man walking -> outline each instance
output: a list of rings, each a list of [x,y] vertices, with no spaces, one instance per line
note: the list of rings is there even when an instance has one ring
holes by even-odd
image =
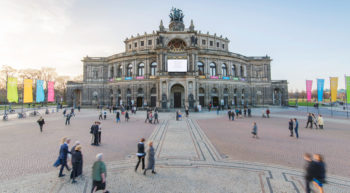
[[[68,115],[67,113],[65,125],[70,125],[70,120],[72,115],[69,113]]]
[[[92,175],[93,183],[91,192],[94,193],[99,190],[103,190],[104,193],[109,193],[108,189],[107,191],[106,188],[106,181],[107,173],[105,163],[101,160],[103,160],[103,155],[104,154],[100,153],[96,155],[97,161],[94,162],[92,169]]]
[[[155,125],[157,121],[157,124],[159,124],[158,115],[158,111],[155,111],[154,116],[154,123]]]
[[[144,143],[145,139],[143,138],[141,138],[141,139],[137,146],[138,150],[136,154],[138,158],[138,161],[135,167],[135,172],[136,172],[141,161],[142,163],[142,170],[146,169],[145,168],[145,150]]]
[[[307,125],[304,127],[307,128],[310,123],[310,127],[312,130],[313,126],[313,120],[312,115],[310,112],[308,115],[307,121]]]
[[[231,120],[232,113],[231,112],[231,108],[230,110],[229,108],[228,113],[229,120]]]
[[[296,118],[294,118],[295,126],[294,130],[297,140],[299,138],[298,129],[298,122]]]
[[[41,116],[37,122],[38,123],[40,128],[40,132],[42,132],[43,126],[45,123],[44,119],[43,119]]]
[[[120,122],[120,112],[121,111],[117,110],[116,115],[116,123]]]
[[[147,109],[146,113],[146,117],[145,122],[146,124],[149,120],[149,110]]]
[[[68,153],[70,153],[68,149],[68,144],[70,143],[70,139],[68,138],[66,139],[65,140],[65,141],[60,147],[59,157],[61,165],[60,171],[59,173],[59,177],[62,177],[66,175],[62,173],[65,166],[69,172],[71,170],[68,168],[67,161]]]

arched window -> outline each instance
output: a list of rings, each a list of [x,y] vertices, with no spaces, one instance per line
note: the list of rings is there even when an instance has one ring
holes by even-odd
[[[131,89],[127,89],[127,95],[131,95]]]
[[[123,65],[120,65],[119,67],[117,76],[120,77],[122,76],[123,72]]]
[[[217,89],[216,88],[212,88],[211,92],[214,94],[218,93],[217,92]]]
[[[222,64],[222,76],[227,76],[227,68],[226,64]]]
[[[237,76],[236,73],[236,65],[233,64],[232,67],[232,76],[236,77]]]
[[[198,62],[197,64],[198,68],[198,71],[199,75],[204,75],[204,64],[202,62]]]
[[[129,64],[127,68],[127,76],[130,77],[132,76],[132,64]]]
[[[202,88],[199,88],[199,92],[200,94],[204,94],[205,92],[206,91]]]
[[[143,89],[141,88],[138,89],[138,94],[143,94]]]
[[[225,88],[223,92],[224,94],[228,94],[228,88]]]
[[[241,77],[245,77],[246,76],[245,71],[245,66],[242,66],[241,64],[240,69],[240,73]]]
[[[114,68],[113,64],[110,68],[110,78],[113,78],[114,76]]]
[[[154,62],[152,63],[151,64],[151,76],[155,76],[156,74],[157,64],[158,63]]]
[[[210,76],[216,76],[216,64],[214,63],[210,63]]]
[[[138,66],[138,76],[143,76],[144,74],[144,65],[145,67],[144,63],[140,63]]]

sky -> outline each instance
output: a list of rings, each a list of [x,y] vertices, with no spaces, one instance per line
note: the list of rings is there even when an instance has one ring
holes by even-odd
[[[329,77],[334,76],[339,77],[339,88],[344,88],[344,74],[350,75],[350,1],[344,0],[329,1],[317,0],[300,1],[296,0],[244,0],[239,1],[231,0],[203,0],[199,1],[179,0],[174,1],[158,0],[143,1],[127,0],[122,1],[114,0],[0,0],[0,66],[7,65],[22,69],[27,68],[55,67],[59,74],[74,76],[82,74],[83,65],[81,61],[84,56],[103,57],[112,55],[124,51],[124,39],[133,35],[151,33],[158,28],[161,18],[168,27],[170,10],[173,6],[183,10],[185,16],[184,21],[187,28],[193,18],[195,29],[205,33],[221,35],[230,39],[229,51],[248,56],[262,56],[269,55],[273,60],[271,64],[272,74],[272,80],[288,80],[290,90],[305,90],[305,80],[309,79],[326,78],[325,87],[329,88]],[[312,88],[316,88],[315,80]]]

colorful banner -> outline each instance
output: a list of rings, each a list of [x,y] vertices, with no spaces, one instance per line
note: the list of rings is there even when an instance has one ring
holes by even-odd
[[[324,85],[324,81],[326,80],[323,79],[317,79],[317,88],[318,102],[322,102],[323,100]]]
[[[230,77],[224,77],[226,76],[222,77],[223,80],[230,80]]]
[[[32,103],[33,101],[33,92],[32,90],[33,80],[29,79],[24,79],[24,90],[23,103]]]
[[[54,91],[54,86],[55,82],[51,81],[49,81],[48,84],[48,94],[47,98],[48,102],[52,102],[56,101],[54,99],[55,94]]]
[[[306,80],[306,87],[307,101],[310,102],[312,97],[312,80]]]
[[[331,97],[331,102],[335,102],[337,101],[337,97],[338,81],[338,77],[330,77],[330,81]]]
[[[18,103],[18,99],[17,82],[17,78],[9,77],[8,76],[7,85],[7,98],[8,102],[13,102]]]
[[[36,88],[36,102],[44,102],[45,98],[45,96],[43,86],[44,81],[42,80],[37,80],[36,83],[37,81]]]
[[[347,99],[347,103],[350,103],[350,76],[346,76],[345,78],[346,84],[346,91]]]

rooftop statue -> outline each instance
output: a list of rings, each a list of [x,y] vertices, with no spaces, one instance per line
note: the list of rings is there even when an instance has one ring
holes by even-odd
[[[171,10],[171,12],[169,16],[171,20],[171,22],[176,21],[184,22],[183,21],[184,13],[183,15],[182,10],[178,9],[177,9],[173,7]]]

